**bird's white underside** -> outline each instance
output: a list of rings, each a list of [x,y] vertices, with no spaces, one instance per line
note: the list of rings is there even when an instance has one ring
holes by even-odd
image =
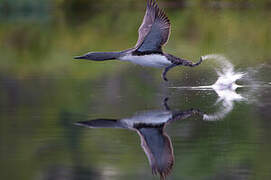
[[[153,54],[149,55],[137,56],[130,55],[126,55],[120,58],[120,60],[124,61],[128,61],[133,63],[135,64],[139,64],[139,65],[152,67],[161,68],[168,66],[172,64],[165,56],[158,54]]]
[[[138,113],[132,117],[128,118],[125,118],[121,120],[123,123],[127,124],[128,127],[132,127],[133,125],[138,123],[151,124],[155,125],[156,124],[160,124],[165,123],[170,119],[172,118],[172,112],[168,111],[146,111],[148,112],[144,112]]]

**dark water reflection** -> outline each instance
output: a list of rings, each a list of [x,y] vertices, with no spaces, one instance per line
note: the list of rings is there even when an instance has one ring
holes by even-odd
[[[164,169],[168,172],[171,167],[171,162],[167,167],[162,165],[168,160],[173,163],[171,157],[175,157],[174,165],[168,179],[255,179],[262,177],[267,179],[270,177],[269,166],[270,151],[271,145],[269,140],[270,134],[270,123],[268,113],[270,92],[269,88],[262,89],[257,96],[261,103],[233,102],[234,106],[220,121],[207,121],[203,119],[204,115],[216,114],[221,111],[221,105],[215,103],[219,97],[215,91],[207,91],[168,88],[163,85],[155,85],[156,89],[148,89],[148,83],[143,85],[147,88],[145,92],[134,94],[135,85],[124,78],[124,82],[120,81],[120,87],[125,83],[126,92],[119,88],[108,92],[108,87],[111,83],[105,80],[99,82],[93,87],[93,81],[85,79],[30,79],[22,80],[1,78],[1,167],[7,170],[0,175],[4,178],[15,179],[24,176],[24,179],[119,179],[155,179],[148,164],[148,157],[152,168]],[[133,131],[108,129],[90,129],[74,126],[77,121],[86,121],[91,126],[117,126],[138,131],[141,139]],[[170,99],[168,103],[170,107],[161,108],[164,94],[169,95]],[[244,94],[247,89],[237,89],[236,93]],[[97,118],[112,119],[108,120],[88,121]],[[165,157],[162,161],[156,162],[159,157]],[[15,166],[18,170],[16,174],[12,173]],[[190,111],[191,107],[201,111]],[[126,125],[119,122],[132,122]],[[172,143],[173,156],[170,148]],[[142,152],[141,142],[144,142]],[[152,120],[159,120],[153,124]],[[138,112],[144,111],[143,115]],[[169,122],[179,119],[173,123]],[[155,139],[155,142],[148,139]]]
[[[188,118],[193,115],[198,114],[203,115],[203,113],[198,110],[191,109],[186,111],[171,111],[167,103],[168,99],[167,97],[164,101],[165,110],[163,111],[159,110],[147,111],[141,113],[137,113],[133,116],[128,118],[124,118],[119,120],[111,119],[98,119],[87,121],[78,122],[77,125],[85,126],[92,128],[118,128],[129,129],[137,132],[140,137],[141,141],[141,146],[147,156],[154,175],[159,174],[162,179],[164,179],[168,176],[171,171],[174,164],[174,157],[171,139],[164,130],[166,126],[174,121],[181,120]]]

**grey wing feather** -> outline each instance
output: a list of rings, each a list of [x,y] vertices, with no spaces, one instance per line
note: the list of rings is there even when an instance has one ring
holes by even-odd
[[[151,165],[153,174],[159,174],[161,177],[161,179],[165,179],[167,175],[171,172],[174,162],[174,158],[172,144],[170,139],[168,135],[158,128],[142,128],[138,129],[138,131],[139,136],[140,134],[141,140],[141,145],[144,151],[148,158],[150,165]]]
[[[170,22],[168,18],[165,14],[164,11],[159,8],[155,0],[148,0],[147,3],[147,7],[145,15],[142,23],[138,31],[139,35],[137,43],[135,47],[136,47],[137,51],[143,52],[146,51],[161,51],[161,47],[168,41],[170,34]]]

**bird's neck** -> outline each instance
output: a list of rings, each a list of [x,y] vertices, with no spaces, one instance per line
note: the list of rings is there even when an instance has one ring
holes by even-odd
[[[151,55],[155,54],[156,55],[163,55],[163,52],[161,51],[146,51],[142,52],[138,51],[133,51],[132,54],[134,56],[138,56]]]

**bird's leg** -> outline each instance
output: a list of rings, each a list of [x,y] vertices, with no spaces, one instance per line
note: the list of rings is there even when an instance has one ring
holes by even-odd
[[[168,81],[168,79],[166,77],[167,72],[172,68],[178,65],[174,64],[171,64],[171,65],[166,67],[163,72],[162,75],[162,79],[163,77],[164,81]]]

